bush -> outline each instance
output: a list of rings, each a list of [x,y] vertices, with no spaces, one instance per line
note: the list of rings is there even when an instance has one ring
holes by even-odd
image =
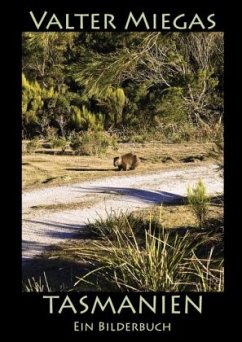
[[[185,121],[179,124],[170,124],[164,125],[163,131],[163,135],[166,141],[172,143],[178,143],[190,141],[194,140],[194,135],[196,131],[196,129],[193,125]]]
[[[204,141],[203,136],[198,138],[196,134],[199,130],[200,133],[200,129],[189,123],[184,121],[184,122],[178,124],[174,123],[163,124],[160,119],[155,122],[156,126],[150,125],[150,127],[138,127],[135,129],[122,129],[118,131],[119,139],[123,142],[138,143],[142,143],[154,141],[160,141],[164,143],[179,143],[197,140],[198,141]]]
[[[31,154],[32,152],[33,154],[40,145],[40,142],[38,138],[35,138],[31,140],[26,144],[26,152]]]
[[[216,130],[215,128],[215,134],[214,143],[212,147],[209,151],[208,153],[211,157],[215,159],[221,173],[223,173],[224,169],[224,134],[223,129],[221,125],[216,125],[218,126]]]
[[[117,139],[115,135],[111,135],[105,132],[99,131],[86,131],[79,134],[74,134],[71,138],[70,147],[74,150],[76,154],[81,155],[97,155],[104,154],[109,146],[115,147],[117,144]]]
[[[188,198],[188,202],[191,206],[193,212],[198,222],[199,228],[203,228],[205,224],[207,218],[208,212],[209,202],[210,200],[206,193],[206,188],[201,179],[193,189],[190,185],[187,190]]]
[[[50,144],[51,148],[60,148],[63,153],[64,153],[67,147],[68,147],[68,143],[66,139],[67,138],[61,137],[59,138],[55,137],[50,140]]]
[[[47,140],[52,141],[54,138],[55,140],[58,135],[58,129],[54,127],[48,127],[46,130],[46,134]]]

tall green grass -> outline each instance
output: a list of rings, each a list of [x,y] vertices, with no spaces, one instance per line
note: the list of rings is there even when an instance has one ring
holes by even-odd
[[[101,238],[94,244],[95,248],[84,250],[78,250],[79,254],[97,264],[97,268],[88,273],[83,277],[79,277],[75,285],[76,290],[81,286],[82,282],[87,282],[89,278],[93,279],[96,271],[96,280],[107,279],[112,290],[127,291],[165,291],[169,292],[174,291],[223,291],[223,273],[222,262],[212,258],[213,247],[211,247],[211,237],[207,235],[189,231],[179,233],[178,231],[159,229],[156,221],[156,228],[152,227],[152,221],[150,221],[143,231],[143,237],[132,227],[135,227],[135,216],[130,223],[130,217],[126,219],[125,230],[117,224],[110,226],[110,222],[116,221],[110,216],[107,221],[109,225],[109,235],[106,234],[107,230],[105,223],[98,221],[98,229]],[[195,256],[201,253],[204,249],[205,251],[201,257]],[[111,235],[110,232],[111,226],[113,230]],[[138,219],[138,225],[141,219]],[[125,216],[121,218],[124,220]],[[204,255],[208,253],[207,257]]]

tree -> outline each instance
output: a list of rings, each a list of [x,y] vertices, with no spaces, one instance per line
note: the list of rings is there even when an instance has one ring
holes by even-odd
[[[72,130],[79,131],[91,128],[107,130],[111,128],[119,129],[123,127],[133,128],[156,127],[157,122],[162,126],[174,123],[174,127],[187,123],[194,126],[211,126],[222,120],[223,114],[223,34],[216,32],[116,32],[47,32],[30,33],[23,33],[23,127],[26,136],[40,135],[47,136],[50,128],[54,128],[58,135],[66,136]]]
[[[54,86],[58,91],[59,88],[64,82],[66,76],[65,69],[65,64],[66,56],[73,45],[74,40],[77,34],[72,32],[64,33],[53,32],[35,33],[25,32],[22,37],[23,41],[23,71],[31,81],[36,80],[43,86],[46,87]]]
[[[29,82],[26,78],[24,74],[22,76],[22,119],[23,131],[26,133],[33,133],[32,130],[37,131],[41,134],[44,134],[46,129],[49,125],[50,119],[44,109],[46,99],[50,99],[54,96],[54,92],[53,88],[47,89],[41,87],[37,81],[33,82]]]
[[[207,121],[214,116],[213,110],[208,110],[208,108],[212,109],[211,103],[216,106],[215,94],[219,85],[219,81],[218,77],[215,73],[216,60],[215,56],[219,56],[221,62],[223,36],[222,33],[192,33],[184,34],[179,33],[163,34],[157,32],[139,35],[143,38],[138,44],[131,45],[132,37],[131,35],[128,45],[121,48],[112,53],[106,54],[90,51],[81,62],[80,64],[76,64],[73,70],[77,81],[84,85],[88,94],[95,94],[101,89],[100,95],[105,94],[111,86],[116,87],[119,85],[124,85],[126,81],[139,84],[145,83],[146,87],[149,88],[156,86],[160,86],[160,92],[174,87],[174,89],[182,88],[182,100],[187,110],[187,116],[195,123]],[[220,108],[220,116],[222,111],[221,102],[217,98]],[[137,39],[136,34],[133,39]]]

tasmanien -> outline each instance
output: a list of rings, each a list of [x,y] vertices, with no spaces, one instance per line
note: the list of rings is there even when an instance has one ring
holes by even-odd
[[[48,302],[48,310],[50,314],[62,314],[63,312],[70,311],[74,314],[83,314],[88,313],[93,314],[103,312],[107,312],[118,315],[124,312],[129,312],[135,314],[142,314],[145,312],[150,312],[154,314],[188,314],[195,312],[202,314],[202,295],[193,296],[192,298],[188,295],[174,295],[168,294],[166,295],[158,295],[148,296],[140,295],[135,297],[126,295],[117,299],[115,295],[101,296],[88,297],[88,295],[81,296],[80,298],[72,298],[68,295],[64,296],[54,295],[44,295],[43,298]]]

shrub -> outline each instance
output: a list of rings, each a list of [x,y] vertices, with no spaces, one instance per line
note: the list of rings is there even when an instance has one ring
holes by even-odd
[[[71,141],[70,146],[75,152],[76,154],[81,155],[97,155],[104,154],[109,146],[115,147],[117,143],[117,139],[115,135],[111,135],[106,132],[98,131],[86,131],[79,134],[75,134],[71,137]]]
[[[40,142],[38,138],[35,138],[31,140],[26,144],[26,152],[31,154],[32,152],[33,154],[40,145]]]
[[[224,170],[224,140],[223,129],[221,125],[216,125],[218,126],[217,129],[214,129],[215,133],[214,143],[213,145],[210,149],[208,153],[211,157],[215,159],[219,169],[220,170],[222,174]]]
[[[52,139],[56,139],[57,135],[58,129],[54,127],[48,127],[46,130],[46,136],[49,141],[54,140]]]
[[[203,228],[207,218],[209,202],[210,200],[206,193],[206,188],[203,182],[202,183],[201,179],[193,189],[191,186],[188,187],[187,192],[188,198],[188,202],[191,206],[191,208],[198,222],[199,228]]]
[[[64,153],[66,149],[68,146],[68,142],[65,137],[61,137],[59,138],[55,137],[50,140],[50,144],[51,148],[60,148],[63,153]]]

